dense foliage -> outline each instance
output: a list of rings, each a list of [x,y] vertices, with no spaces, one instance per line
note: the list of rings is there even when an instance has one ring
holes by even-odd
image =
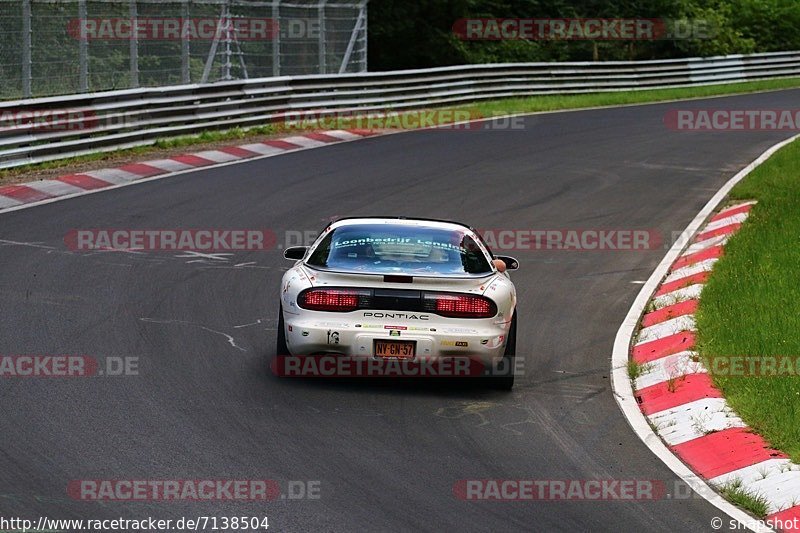
[[[800,49],[800,1],[794,0],[439,0],[372,0],[369,5],[369,56],[370,70],[383,70],[426,67],[470,63],[534,61],[653,59]],[[457,19],[470,18],[617,18],[703,21],[713,28],[712,37],[700,39],[616,40],[591,41],[587,40],[522,40],[472,41],[460,39],[452,30]]]

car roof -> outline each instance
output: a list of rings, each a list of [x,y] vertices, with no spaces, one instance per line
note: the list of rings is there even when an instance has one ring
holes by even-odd
[[[329,223],[328,227],[332,229],[336,227],[358,225],[377,225],[382,224],[402,226],[413,226],[464,231],[465,230],[475,233],[474,228],[462,223],[448,220],[425,218],[374,216],[366,216],[364,217],[349,217],[338,219]]]

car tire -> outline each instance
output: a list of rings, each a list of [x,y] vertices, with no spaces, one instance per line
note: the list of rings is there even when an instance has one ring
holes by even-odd
[[[279,315],[277,329],[276,352],[275,351],[276,356],[284,356],[289,355],[288,347],[286,342],[285,329],[282,306],[279,306]]]
[[[492,376],[489,379],[489,386],[494,389],[499,390],[508,391],[512,390],[514,383],[514,369],[516,346],[517,322],[517,315],[515,311],[509,331],[503,358],[503,368],[508,370],[508,375]]]

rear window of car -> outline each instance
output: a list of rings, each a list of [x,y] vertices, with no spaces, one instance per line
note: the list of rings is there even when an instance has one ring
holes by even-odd
[[[486,274],[492,272],[487,256],[467,231],[400,225],[383,224],[379,225],[355,225],[341,226],[330,231],[312,252],[307,262],[309,266],[345,272],[420,275],[428,274],[456,276]]]

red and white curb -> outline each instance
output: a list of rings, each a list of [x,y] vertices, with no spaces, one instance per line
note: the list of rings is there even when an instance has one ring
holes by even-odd
[[[754,203],[748,202],[731,207],[714,216],[673,265],[651,302],[650,311],[642,317],[642,327],[632,347],[631,359],[642,366],[642,374],[635,380],[634,390],[641,409],[657,432],[675,454],[715,488],[734,482],[740,483],[742,490],[761,497],[768,503],[770,519],[800,518],[800,466],[791,462],[786,455],[769,447],[762,437],[752,432],[730,408],[718,389],[714,387],[694,348],[695,323],[694,315],[704,283],[723,252],[724,243],[745,221]]]
[[[653,453],[698,494],[739,524],[737,528],[762,532],[773,531],[774,524],[800,523],[800,467],[790,461],[786,455],[769,447],[762,437],[752,432],[730,408],[720,392],[713,385],[695,350],[695,324],[694,317],[703,288],[714,265],[723,253],[725,243],[747,218],[754,203],[742,203],[711,216],[734,186],[777,151],[800,137],[796,135],[770,148],[725,184],[698,214],[682,234],[694,237],[688,246],[683,242],[675,243],[642,288],[617,333],[612,356],[612,384],[617,402],[633,430]],[[757,520],[722,497],[716,489],[733,482],[749,493],[763,497],[769,506],[767,521]],[[645,371],[632,383],[628,375],[628,364],[631,359],[644,366]],[[715,529],[723,522],[709,524]]]
[[[250,159],[266,157],[343,142],[356,140],[379,134],[374,130],[336,130],[292,136],[280,139],[203,151],[166,158],[128,164],[117,168],[109,168],[61,176],[52,180],[44,180],[0,187],[0,212],[26,205],[48,201],[61,197],[80,195],[106,188],[128,184],[137,181],[155,177],[160,177],[205,167],[210,167]]]

